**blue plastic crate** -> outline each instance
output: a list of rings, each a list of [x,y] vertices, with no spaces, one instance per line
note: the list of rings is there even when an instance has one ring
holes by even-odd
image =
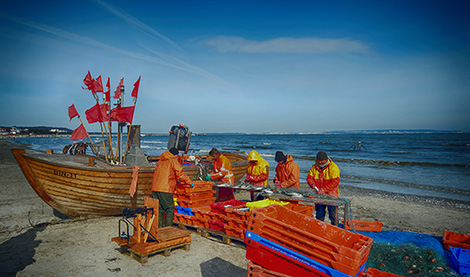
[[[319,271],[327,274],[333,277],[356,277],[362,275],[362,272],[364,272],[367,262],[365,262],[361,265],[359,270],[356,275],[352,276],[335,269],[334,269],[315,260],[296,252],[281,245],[264,238],[259,235],[249,231],[247,231],[245,237],[252,240],[257,242],[270,248],[274,251],[278,252],[282,254],[290,257],[302,263]]]
[[[470,250],[461,248],[454,247],[450,246],[449,250],[451,253],[451,257],[455,267],[460,274],[470,274]]]
[[[191,208],[183,207],[179,206],[175,206],[176,209],[178,214],[188,215],[190,216],[194,216],[194,213],[193,213]]]

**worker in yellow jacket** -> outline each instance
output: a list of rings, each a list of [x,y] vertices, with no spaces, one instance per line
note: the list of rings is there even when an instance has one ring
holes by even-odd
[[[248,153],[247,159],[249,162],[246,173],[245,183],[249,183],[255,186],[267,186],[268,182],[269,172],[269,163],[260,156],[257,151],[253,150]],[[255,196],[255,192],[251,190],[251,201],[263,200],[264,198],[261,196]]]
[[[316,154],[316,162],[311,168],[308,174],[307,178],[307,182],[310,187],[316,190],[317,194],[326,194],[334,197],[338,197],[339,193],[340,171],[337,165],[329,158],[325,152],[321,151]],[[320,204],[316,204],[315,207],[316,215],[316,219],[320,220],[324,220],[326,213],[325,209],[327,208],[328,210],[330,220],[333,225],[337,223],[336,221],[337,207],[333,206]]]

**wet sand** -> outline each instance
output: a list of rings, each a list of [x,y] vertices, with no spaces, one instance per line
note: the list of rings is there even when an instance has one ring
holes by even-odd
[[[0,140],[0,275],[5,276],[246,276],[246,266],[248,261],[245,257],[245,250],[237,245],[227,245],[214,238],[205,238],[193,233],[191,248],[188,252],[181,249],[173,251],[170,257],[159,255],[151,257],[146,264],[141,264],[129,257],[120,253],[117,244],[110,240],[117,235],[119,217],[95,218],[74,220],[65,218],[57,213],[40,199],[30,186],[17,164],[10,150],[27,146]],[[384,223],[383,230],[398,230],[443,236],[445,230],[468,234],[470,227],[470,203],[431,198],[416,197],[341,186],[341,196],[350,200],[353,219],[380,221]],[[244,200],[249,199],[248,193],[236,193],[236,198]]]

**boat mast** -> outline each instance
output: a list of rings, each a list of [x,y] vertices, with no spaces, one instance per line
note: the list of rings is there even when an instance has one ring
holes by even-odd
[[[116,158],[120,165],[122,162],[122,141],[123,131],[123,127],[127,125],[127,123],[125,122],[118,122],[118,126],[117,145],[118,149],[117,152],[117,156]],[[118,103],[119,107],[124,107],[124,95],[125,89],[123,84],[121,87],[121,91],[120,98]]]

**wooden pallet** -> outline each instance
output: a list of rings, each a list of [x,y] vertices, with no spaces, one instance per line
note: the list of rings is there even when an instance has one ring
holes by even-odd
[[[196,233],[200,235],[205,238],[212,237],[216,238],[220,240],[225,244],[230,244],[234,243],[234,245],[244,248],[246,248],[246,246],[243,239],[242,238],[228,235],[221,231],[202,227],[180,222],[174,221],[174,223],[179,229],[191,231]]]
[[[163,255],[167,257],[171,255],[171,251],[178,248],[182,248],[187,251],[190,250],[191,238],[191,233],[187,231],[172,227],[166,227],[158,230],[158,242],[154,241],[146,242],[137,242],[132,236],[129,240],[118,237],[112,238],[120,247],[120,253],[127,254],[141,263],[145,263],[148,261],[148,257],[156,254],[163,253]]]

